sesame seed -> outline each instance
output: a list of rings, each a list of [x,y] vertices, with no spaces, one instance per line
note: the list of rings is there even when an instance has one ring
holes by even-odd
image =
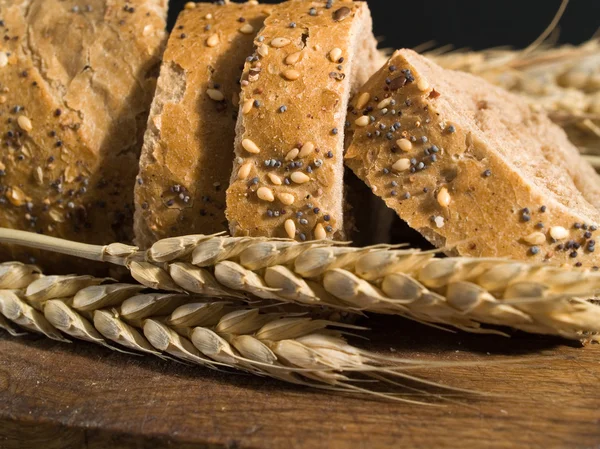
[[[378,103],[377,108],[381,110],[385,108],[390,105],[391,101],[391,98],[386,98]]]
[[[342,51],[341,49],[336,47],[337,48],[333,48],[329,53],[329,57],[330,61],[334,62],[338,62],[342,55]]]
[[[302,55],[302,52],[300,51],[292,53],[286,57],[285,62],[288,65],[293,65],[297,63],[300,59]]]
[[[368,92],[364,92],[358,96],[357,100],[355,104],[355,108],[360,110],[366,106],[370,100],[370,95]]]
[[[317,12],[316,8],[310,8],[309,11],[309,15],[314,16],[318,15],[317,14]]]
[[[555,240],[561,240],[567,238],[569,234],[568,230],[561,226],[555,226],[551,228],[549,232],[551,237]]]
[[[530,252],[532,255],[536,255],[540,252],[540,248],[538,246],[534,246],[530,248]]]
[[[306,142],[302,147],[299,153],[299,157],[304,157],[308,156],[313,153],[315,149],[315,145],[311,142]]]
[[[367,116],[362,116],[356,120],[355,123],[356,125],[360,127],[364,127],[368,126],[370,122],[370,118]]]
[[[28,117],[22,115],[18,117],[17,122],[20,128],[25,131],[29,132],[33,130],[33,127],[31,121]]]
[[[340,8],[333,13],[333,19],[337,22],[342,21],[347,18],[350,14],[351,12],[350,8],[344,6]]]
[[[540,211],[541,213],[545,213],[547,210],[547,206],[544,205],[540,207]]]
[[[269,49],[267,45],[263,44],[262,44],[258,46],[257,51],[257,52],[260,56],[265,57],[269,54]]]
[[[287,106],[283,105],[279,107],[278,110],[279,113],[283,113],[287,112]]]
[[[443,207],[448,207],[450,203],[451,199],[451,197],[447,189],[448,188],[443,187],[439,192],[437,196],[437,200],[439,205]]]
[[[524,238],[525,242],[531,245],[540,245],[546,242],[546,237],[543,233],[539,232],[534,232]]]
[[[425,78],[421,78],[417,83],[417,88],[421,91],[427,91],[430,87],[429,83]]]
[[[447,127],[447,131],[450,133],[455,133],[456,131],[456,129],[454,125],[450,125]]]
[[[290,239],[291,239],[295,238],[296,230],[296,226],[293,220],[289,219],[285,221],[284,226],[286,233]]]
[[[242,146],[245,150],[249,152],[249,153],[256,154],[260,153],[260,149],[252,140],[248,139],[244,139],[242,142]]]
[[[412,148],[412,143],[407,139],[403,138],[396,141],[397,146],[403,151],[407,152],[411,150]]]
[[[405,158],[402,158],[397,161],[392,165],[392,169],[399,172],[404,171],[409,169],[411,164],[409,159]]]
[[[278,37],[279,38],[274,38],[270,43],[272,47],[277,48],[282,48],[290,44],[291,42],[290,40],[286,38]]]
[[[242,112],[243,114],[247,114],[252,111],[254,100],[250,99],[246,100],[245,100],[242,106]]]
[[[251,24],[247,23],[243,25],[239,30],[241,33],[246,34],[248,35],[253,33],[254,32],[254,28]]]
[[[295,198],[294,195],[287,193],[279,193],[277,196],[278,200],[285,205],[289,206],[293,204],[295,202]]]
[[[293,182],[297,184],[303,184],[310,181],[310,177],[305,174],[301,172],[293,172],[290,177]]]
[[[282,185],[283,182],[281,178],[277,175],[273,173],[268,173],[268,175],[267,175],[272,183],[275,185]]]
[[[581,229],[582,225],[581,223],[574,223],[574,226],[572,226],[576,229]]]
[[[314,231],[314,235],[315,239],[319,240],[323,240],[327,238],[327,235],[325,230],[322,224],[318,223],[315,227]]]
[[[260,187],[257,191],[257,195],[259,199],[264,200],[262,201],[273,202],[275,199],[273,193],[269,188],[265,187]]]
[[[570,258],[577,258],[578,256],[578,252],[576,251],[572,251],[569,255]]]
[[[444,217],[440,216],[435,216],[433,219],[434,222],[437,228],[441,228],[445,225],[445,221]]]
[[[587,230],[584,234],[584,238],[589,239],[592,237],[592,233],[588,231]]]
[[[214,89],[207,89],[207,95],[214,101],[220,102],[224,100],[225,99],[224,95],[220,90]]]
[[[290,81],[292,81],[296,80],[300,78],[300,72],[297,71],[292,69],[290,69],[283,72],[283,74],[284,78]]]
[[[298,155],[300,152],[301,151],[297,148],[293,148],[293,149],[289,151],[285,157],[286,162],[287,161],[291,161],[295,159]]]
[[[306,235],[304,233],[300,233],[299,236],[300,240],[302,241],[306,241]]]
[[[490,169],[487,169],[481,174],[485,177],[490,177],[492,173]]]
[[[207,39],[206,44],[209,47],[214,47],[219,44],[219,35],[217,34],[213,34]]]

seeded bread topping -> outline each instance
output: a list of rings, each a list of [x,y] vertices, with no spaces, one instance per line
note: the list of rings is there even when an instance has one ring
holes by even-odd
[[[227,215],[232,235],[244,235],[293,238],[301,240],[343,238],[343,146],[346,108],[350,94],[372,74],[381,61],[371,29],[371,17],[366,3],[345,1],[310,2],[294,0],[276,6],[255,40],[256,52],[247,60],[242,78],[242,90],[235,148],[236,156],[227,197]]]
[[[136,212],[135,221],[136,243],[142,247],[148,247],[157,240],[170,236],[201,233],[211,234],[228,230],[225,215],[225,195],[231,174],[236,120],[239,107],[240,79],[245,59],[253,50],[253,38],[261,27],[270,7],[251,2],[244,4],[227,4],[190,3],[180,15],[170,37],[164,57],[155,98],[149,118],[136,187]]]
[[[79,241],[101,244],[132,240],[133,189],[143,132],[156,81],[156,72],[164,41],[166,1],[132,0],[128,1],[106,0],[0,0],[0,132],[2,148],[0,152],[0,222],[2,226],[33,231]],[[42,253],[13,249],[11,254],[2,246],[1,258],[19,258],[42,263]],[[63,271],[59,258],[52,256],[52,272]]]
[[[595,248],[595,237],[600,218],[598,196],[599,178],[567,139],[564,133],[543,114],[534,112],[519,98],[468,74],[446,70],[409,50],[401,50],[365,85],[353,101],[349,117],[352,135],[346,155],[346,164],[405,221],[436,245],[457,254],[487,257],[509,257],[593,267],[600,264]]]

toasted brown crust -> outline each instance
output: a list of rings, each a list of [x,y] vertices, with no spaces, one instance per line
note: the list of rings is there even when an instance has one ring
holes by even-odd
[[[270,7],[251,3],[222,5],[197,3],[193,9],[185,10],[180,14],[167,46],[145,137],[136,192],[136,210],[135,221],[136,243],[144,248],[164,237],[197,233],[210,234],[227,230],[225,215],[225,194],[231,174],[236,120],[239,102],[240,78],[245,59],[253,52],[253,39],[262,26]]]
[[[227,216],[232,234],[239,235],[282,237],[294,236],[301,239],[343,238],[343,139],[346,108],[351,91],[373,72],[381,59],[371,32],[371,18],[366,2],[334,1],[332,8],[326,2],[294,1],[279,4],[265,22],[265,26],[255,41],[257,51],[252,61],[246,63],[242,80],[242,90],[235,148],[236,155],[230,187],[227,193]],[[306,154],[292,155],[303,148]]]
[[[144,128],[155,84],[157,67],[164,42],[166,0],[91,0],[84,3],[73,0],[0,0],[1,31],[4,38],[0,51],[8,56],[8,64],[0,68],[0,133],[2,137],[0,157],[0,222],[2,226],[33,231],[90,243],[105,243],[132,240],[133,189]],[[4,248],[1,258],[37,258],[37,252],[16,250],[9,254]],[[48,262],[54,272],[73,269],[61,265],[57,256]]]
[[[346,155],[346,163],[404,220],[439,247],[446,247],[461,255],[492,257],[497,256],[593,266],[600,265],[593,238],[600,219],[598,208],[599,178],[581,158],[577,150],[567,139],[563,131],[542,114],[532,112],[522,99],[471,75],[445,70],[412,51],[400,50],[360,91],[370,93],[371,100],[351,113],[353,137]],[[356,122],[364,114],[373,117],[365,127]],[[412,143],[398,142],[402,137]]]

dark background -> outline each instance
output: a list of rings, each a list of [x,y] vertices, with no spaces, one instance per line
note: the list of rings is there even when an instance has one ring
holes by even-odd
[[[551,21],[560,5],[561,0],[368,0],[374,19],[375,35],[383,38],[382,47],[412,47],[433,40],[439,45],[451,44],[459,48],[466,47],[477,49],[508,45],[518,48],[525,47],[539,36]],[[564,16],[560,23],[560,43],[580,43],[591,38],[600,26],[600,0],[571,0]],[[187,0],[171,0],[170,27]],[[264,0],[260,3],[278,3],[280,0]]]

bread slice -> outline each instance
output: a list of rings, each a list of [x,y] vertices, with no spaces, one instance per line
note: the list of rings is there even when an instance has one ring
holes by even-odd
[[[591,266],[600,265],[594,239],[600,219],[598,195],[599,178],[566,137],[563,131],[542,114],[533,112],[522,99],[471,75],[443,69],[411,50],[401,50],[362,88],[351,111],[352,135],[346,155],[346,164],[405,221],[438,247],[450,248],[456,254],[486,257],[498,256]]]
[[[56,0],[31,1],[25,0],[0,0],[0,31],[4,37],[0,52],[0,134],[2,138],[0,156],[0,225],[96,244],[133,240],[133,190],[144,129],[156,82],[157,71],[164,44],[167,0],[115,0],[108,2],[83,2]],[[43,262],[36,252],[2,247],[0,259],[18,258]],[[54,272],[64,271],[55,255],[48,263]]]
[[[262,26],[270,7],[255,3],[221,4],[198,3],[180,14],[168,42],[149,119],[140,162],[140,170],[135,191],[136,203],[135,226],[136,244],[146,248],[159,239],[171,236],[200,233],[211,234],[228,230],[225,215],[225,194],[231,176],[236,119],[238,110],[240,86],[239,82],[245,59],[253,52],[253,39]]]
[[[366,3],[349,1],[319,2],[292,0],[276,6],[255,41],[256,51],[244,69],[235,147],[236,157],[227,198],[227,216],[232,234],[306,239],[343,238],[343,146],[346,110],[351,93],[375,71],[381,61],[372,32],[371,16]]]

